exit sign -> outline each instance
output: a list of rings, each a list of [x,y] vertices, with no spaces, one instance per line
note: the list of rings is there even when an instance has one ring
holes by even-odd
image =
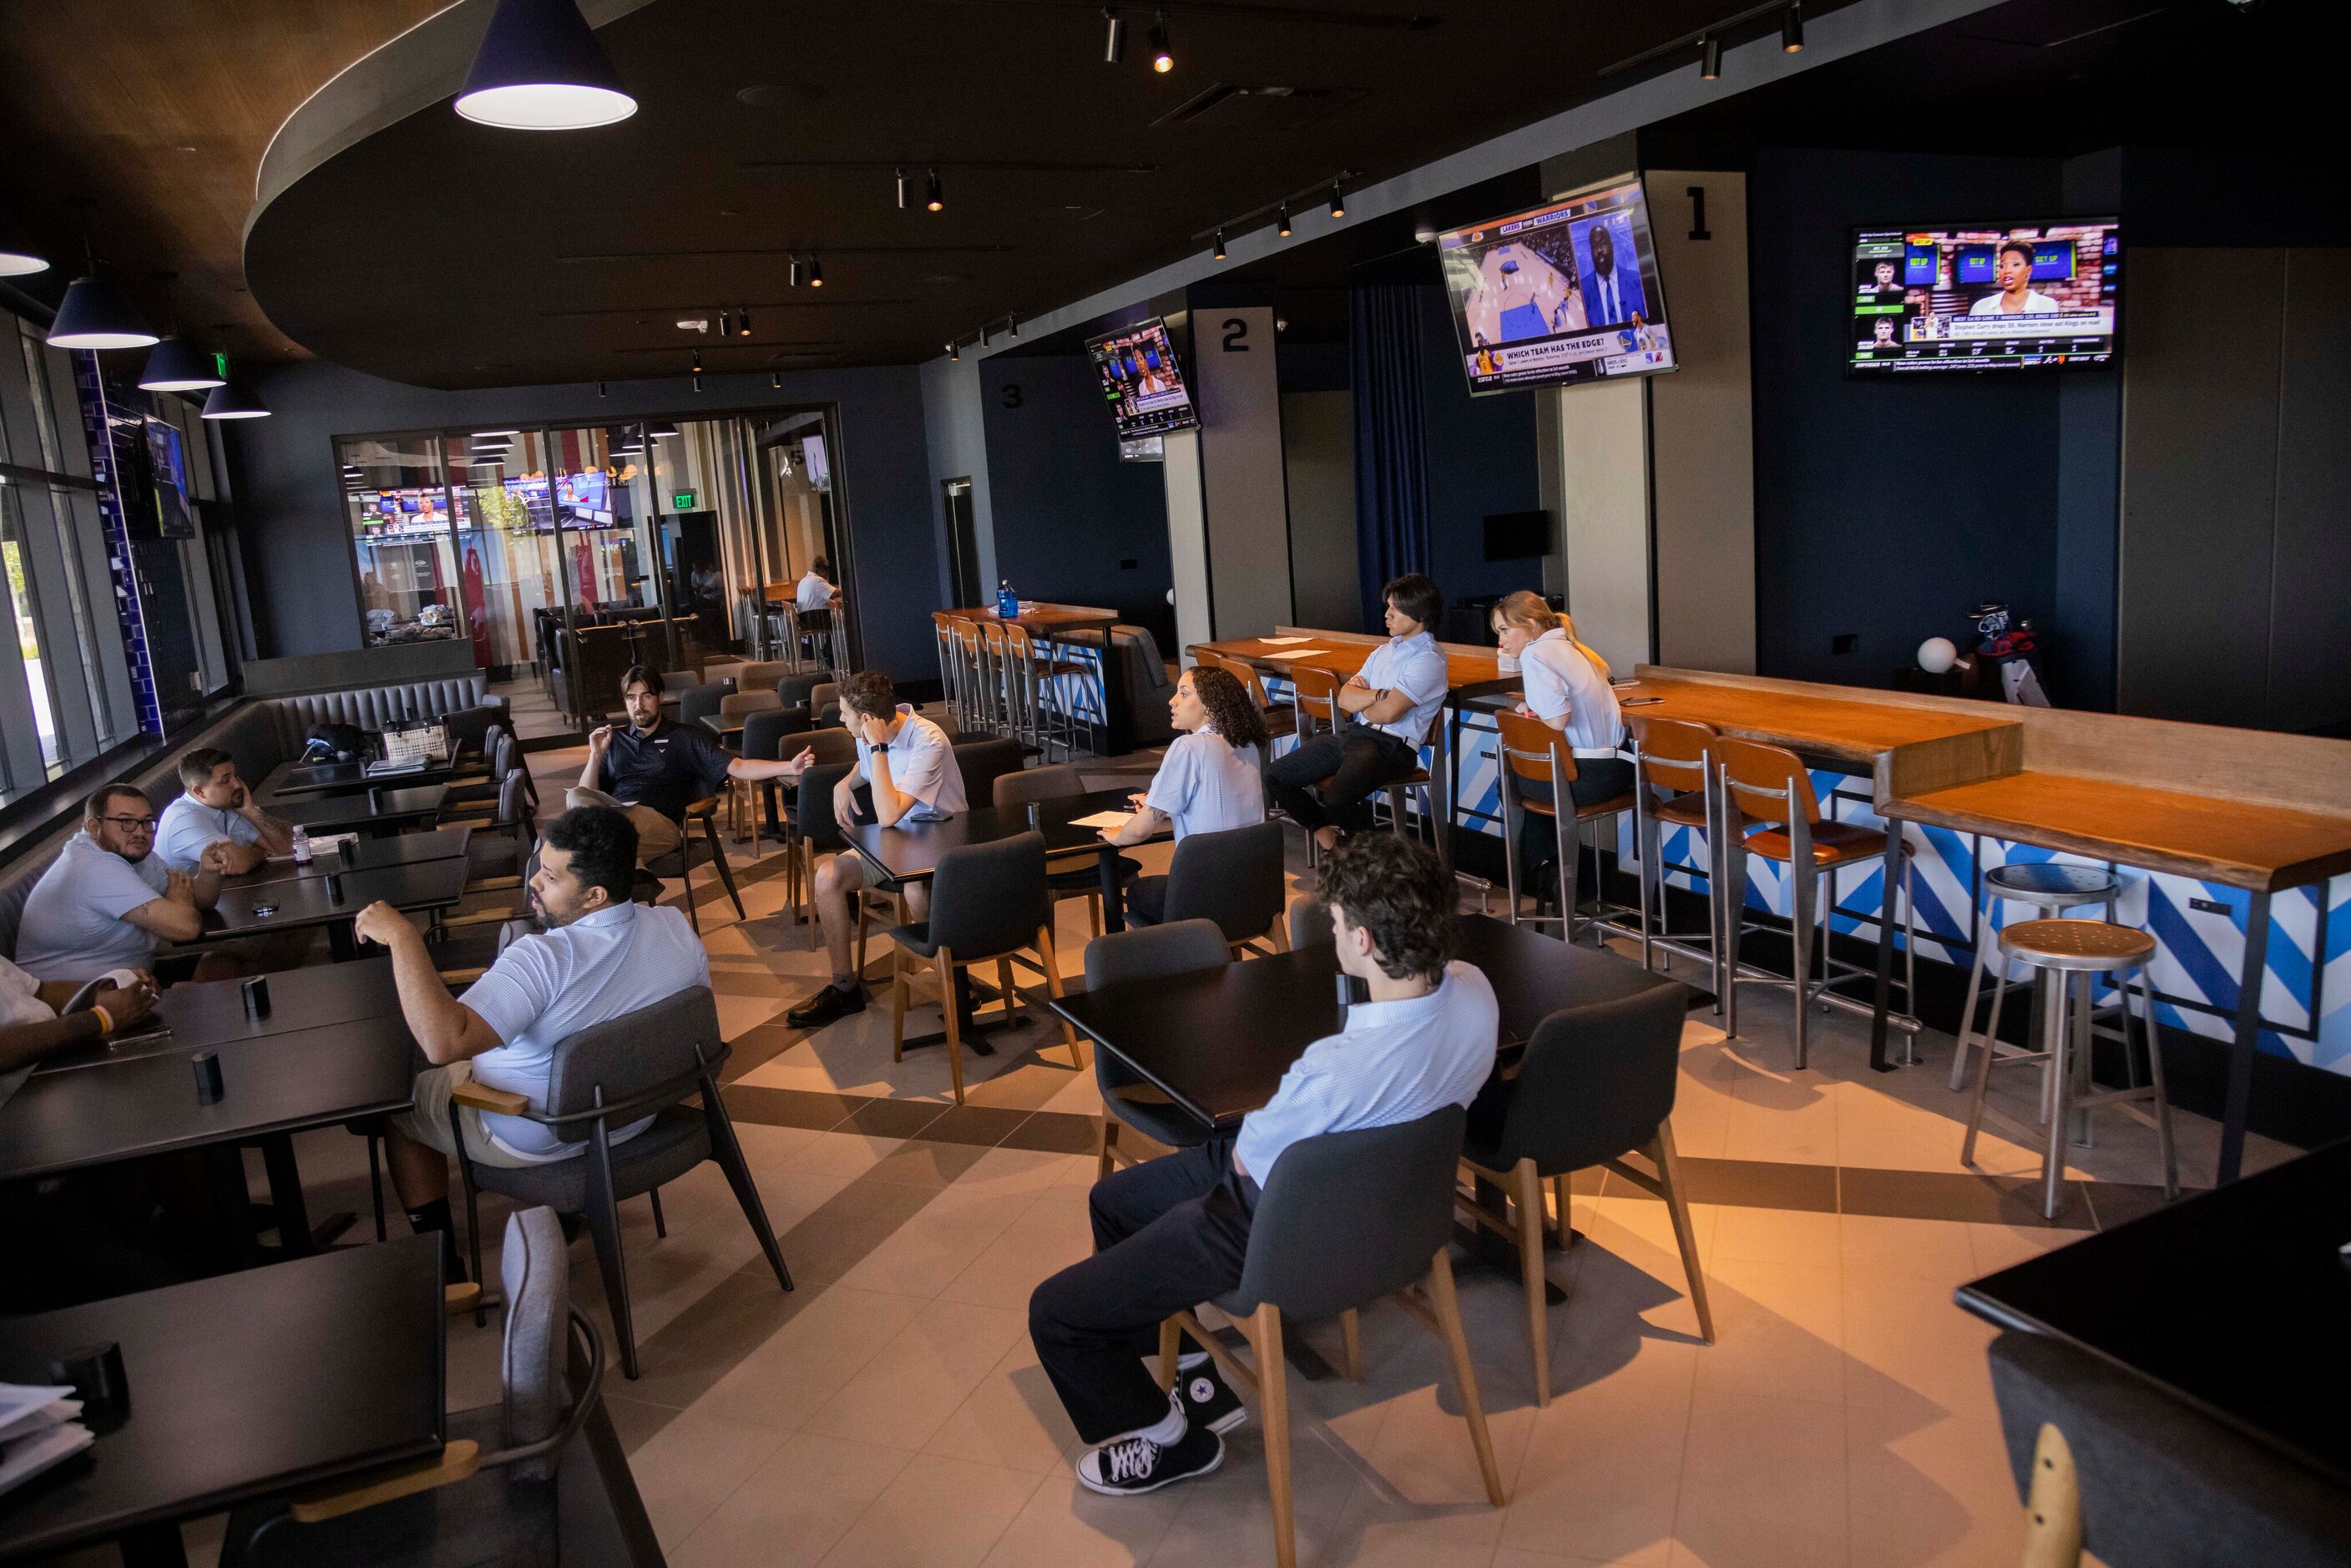
[[[673,508],[676,511],[690,511],[697,509],[697,493],[692,490],[683,490],[673,493]]]

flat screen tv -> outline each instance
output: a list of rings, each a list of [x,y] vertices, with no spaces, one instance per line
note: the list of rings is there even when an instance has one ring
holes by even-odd
[[[168,421],[150,415],[143,420],[148,462],[156,513],[158,537],[168,538],[195,538],[194,516],[182,432]]]
[[[607,476],[601,468],[558,475],[557,501],[563,527],[584,529],[612,526],[614,517],[609,504]]]
[[[1479,394],[1547,384],[1581,384],[1674,370],[1676,363],[1640,178],[1633,174],[1573,193],[1540,207],[1442,234],[1437,242],[1470,392]]]
[[[2011,222],[1931,228],[1866,228],[1855,230],[1852,260],[1853,313],[1846,350],[1850,371],[1857,375],[2027,369],[2093,368],[2112,363],[2116,350],[2122,260],[2117,222],[2110,217],[2049,222]]]
[[[1128,439],[1197,427],[1198,419],[1163,320],[1153,317],[1119,332],[1089,340],[1087,347],[1095,365],[1104,398],[1112,409],[1119,438]]]

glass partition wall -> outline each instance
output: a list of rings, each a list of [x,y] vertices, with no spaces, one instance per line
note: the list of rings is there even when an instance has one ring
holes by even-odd
[[[632,663],[680,672],[728,653],[763,659],[784,656],[794,584],[817,557],[829,559],[838,585],[849,572],[831,483],[829,412],[812,409],[785,414],[354,437],[337,443],[369,647],[463,637],[493,683],[538,679],[560,710],[584,727],[617,706],[617,678]]]

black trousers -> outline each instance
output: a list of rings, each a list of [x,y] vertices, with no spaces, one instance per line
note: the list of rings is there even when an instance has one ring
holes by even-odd
[[[1080,1435],[1095,1446],[1157,1423],[1167,1412],[1169,1401],[1141,1358],[1156,1353],[1159,1327],[1168,1317],[1231,1291],[1240,1282],[1258,1186],[1232,1167],[1232,1136],[1218,1134],[1199,1146],[1115,1172],[1094,1185],[1089,1197],[1096,1254],[1050,1277],[1031,1293],[1029,1329],[1038,1355]]]
[[[1353,831],[1369,824],[1369,812],[1364,802],[1382,787],[1414,771],[1419,766],[1418,749],[1387,732],[1355,722],[1336,732],[1313,735],[1265,767],[1263,774],[1269,799],[1310,832],[1326,825],[1337,825]]]

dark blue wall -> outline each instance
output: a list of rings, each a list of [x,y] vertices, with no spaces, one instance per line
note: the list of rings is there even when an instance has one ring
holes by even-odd
[[[610,382],[603,397],[594,384],[538,386],[451,392],[388,382],[315,361],[264,377],[256,390],[275,416],[237,425],[230,435],[256,637],[263,658],[330,653],[360,647],[360,607],[334,447],[336,436],[525,423],[590,424],[659,414],[691,419],[698,411],[732,412],[830,403],[839,411],[836,482],[846,505],[855,553],[857,601],[866,664],[900,679],[936,679],[935,644],[927,614],[938,600],[937,554],[918,373],[913,366],[787,373],[779,392],[763,376],[708,376],[700,393],[681,379]]]
[[[2072,607],[2059,593],[2062,421],[2060,376],[2022,373],[1852,380],[1844,370],[1850,319],[1850,229],[1860,225],[2028,219],[2063,212],[2058,162],[1761,148],[1750,185],[1759,672],[1768,675],[1884,687],[1928,636],[1967,637],[1967,611],[1980,599],[2002,600],[2064,643]],[[2067,687],[2067,669],[2055,659],[2045,664],[2053,699],[2064,706],[2093,706]],[[2079,406],[2074,438],[2090,450],[2102,403],[2095,393]],[[2074,501],[2103,506],[2109,541],[2114,513],[2111,476],[2101,496],[2086,473]],[[2095,552],[2084,551],[2071,583],[2095,575]],[[2107,383],[2106,407],[2116,407],[2115,371],[2081,371]],[[1832,637],[1855,634],[1854,653],[1833,654]],[[2101,602],[2110,648],[2112,592]]]
[[[1484,558],[1483,519],[1487,515],[1532,510],[1541,505],[1537,462],[1536,397],[1531,390],[1472,397],[1468,392],[1447,296],[1435,284],[1422,289],[1423,412],[1431,539],[1432,573],[1450,606],[1474,596],[1496,596],[1542,586],[1540,559],[1488,563]],[[1474,622],[1451,626],[1447,634],[1462,640],[1484,641],[1484,627]]]
[[[1164,653],[1175,647],[1175,617],[1165,597],[1173,584],[1163,466],[1120,460],[1114,426],[1089,358],[1081,355],[993,356],[980,369],[997,568],[1022,598],[1114,608],[1125,621],[1150,628]]]

